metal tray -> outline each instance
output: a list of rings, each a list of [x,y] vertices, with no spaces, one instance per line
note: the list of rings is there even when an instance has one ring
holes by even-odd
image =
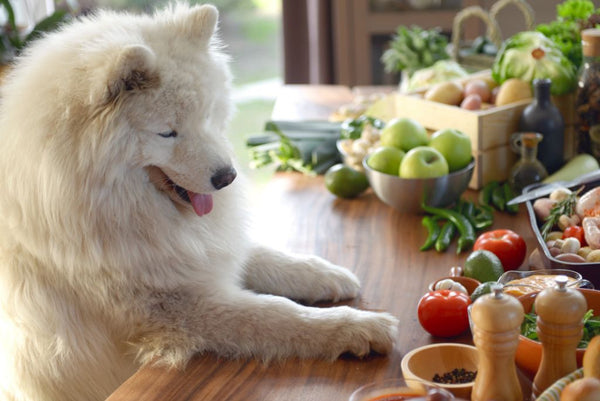
[[[595,288],[600,288],[600,263],[579,263],[567,262],[558,260],[551,255],[541,234],[540,229],[541,225],[537,220],[533,207],[533,203],[535,199],[526,202],[526,205],[530,222],[530,227],[536,239],[538,248],[543,261],[546,268],[559,269],[569,269],[579,273],[593,284]],[[584,185],[583,193],[600,185],[600,179],[590,181],[567,188],[574,190]],[[526,193],[541,186],[541,184],[533,184],[524,188],[523,192]]]

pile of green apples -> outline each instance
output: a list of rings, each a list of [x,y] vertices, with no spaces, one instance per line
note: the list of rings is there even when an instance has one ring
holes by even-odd
[[[420,178],[433,178],[443,176],[466,167],[472,159],[472,147],[470,138],[461,131],[450,128],[438,130],[429,136],[425,128],[416,120],[409,118],[397,118],[388,122],[381,132],[380,145],[368,157],[366,162],[369,167],[376,171],[409,179]]]

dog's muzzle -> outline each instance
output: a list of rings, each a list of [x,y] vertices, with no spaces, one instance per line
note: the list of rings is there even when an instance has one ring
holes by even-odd
[[[151,181],[157,189],[166,192],[174,203],[182,205],[191,205],[197,215],[202,216],[210,212],[213,207],[213,199],[211,194],[204,194],[196,193],[177,184],[161,169],[155,166],[147,167]],[[231,184],[237,176],[236,170],[233,167],[229,166],[218,169],[210,178],[212,185],[217,191]]]

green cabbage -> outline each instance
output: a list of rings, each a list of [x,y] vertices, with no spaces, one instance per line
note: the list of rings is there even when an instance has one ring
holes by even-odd
[[[576,88],[577,80],[577,71],[575,66],[561,51],[554,42],[540,32],[532,31],[525,31],[516,34],[504,42],[492,66],[492,77],[500,84],[511,78],[518,78],[530,82],[538,78],[547,78],[551,80],[551,93],[556,96],[571,92]]]

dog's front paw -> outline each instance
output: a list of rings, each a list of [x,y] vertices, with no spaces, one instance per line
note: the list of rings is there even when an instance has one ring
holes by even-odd
[[[326,353],[331,359],[335,359],[344,353],[351,353],[357,356],[362,357],[374,352],[381,354],[388,354],[392,352],[395,340],[397,337],[399,321],[389,313],[364,311],[350,308],[345,310],[350,314],[345,316],[345,320],[342,326],[336,332],[336,334],[331,343],[326,344]]]
[[[382,354],[388,354],[392,351],[398,332],[398,319],[388,313],[378,312],[359,311],[358,321],[354,322],[356,333],[355,340],[348,351],[358,356],[364,356],[368,354],[372,351]]]
[[[351,299],[357,297],[360,292],[360,281],[351,271],[345,268],[331,263],[321,258],[313,257],[309,262],[315,270],[312,274],[314,278],[311,284],[305,287],[304,301],[312,303],[319,301],[331,301],[335,302],[346,299]]]

